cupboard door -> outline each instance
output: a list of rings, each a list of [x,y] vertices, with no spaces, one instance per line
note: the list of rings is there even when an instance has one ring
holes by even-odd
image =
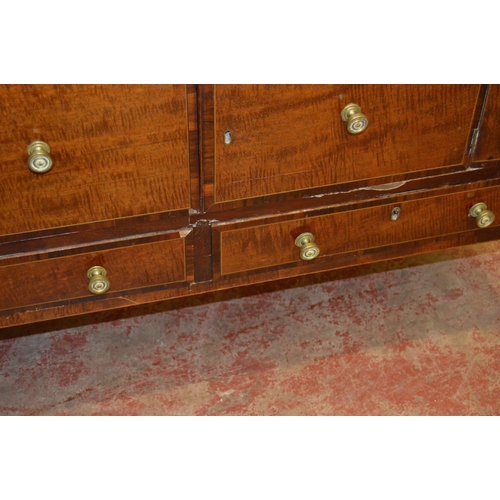
[[[190,208],[190,177],[188,161],[188,135],[186,87],[182,85],[2,85],[0,89],[0,145],[0,183],[2,187],[2,202],[0,210],[0,235],[9,234],[174,210]],[[28,156],[27,147],[36,141],[42,141],[49,146],[53,162],[52,168],[44,173],[34,173],[27,166]]]
[[[476,149],[474,155],[474,161],[479,161],[496,160],[500,159],[500,85],[491,85],[488,94],[486,104],[477,142]]]
[[[318,187],[462,164],[468,144],[469,134],[479,92],[479,85],[218,85],[214,89],[215,133],[214,202],[220,203]],[[350,103],[356,103],[368,120],[368,126],[360,134],[350,134],[340,112]]]

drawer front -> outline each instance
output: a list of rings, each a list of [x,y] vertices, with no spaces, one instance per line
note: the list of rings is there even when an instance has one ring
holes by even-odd
[[[347,182],[461,164],[467,147],[469,133],[479,91],[479,85],[221,85],[215,87],[215,202],[224,202],[313,188]],[[348,133],[346,124],[341,117],[342,110],[350,103],[357,103],[370,122],[365,131],[355,135]],[[226,131],[231,131],[231,144],[226,144]]]
[[[500,85],[490,85],[485,109],[481,125],[476,148],[474,155],[474,161],[499,160],[500,158]]]
[[[0,231],[2,235],[144,214],[190,208],[190,177],[188,161],[188,137],[186,88],[182,85],[3,85],[0,88],[0,142],[2,146],[0,158],[0,182],[2,186],[2,202],[0,215]],[[27,147],[35,141],[42,141],[49,145],[54,167],[44,173],[33,173],[27,166]]]
[[[115,249],[51,259],[24,264],[14,265],[0,268],[0,280],[4,292],[0,297],[0,310],[94,296],[88,289],[89,283],[87,272],[91,267],[98,265],[105,269],[110,283],[110,290],[100,297],[104,297],[116,292],[186,281],[185,238],[176,238],[168,240]]]
[[[295,244],[295,239],[302,233],[309,232],[313,234],[320,253],[316,260],[337,254],[380,247],[475,229],[485,231],[489,229],[478,229],[475,218],[469,216],[469,211],[477,202],[484,202],[490,210],[500,214],[500,189],[496,187],[476,191],[405,202],[294,220],[271,224],[225,230],[220,226],[221,275],[226,275],[292,263],[301,261],[299,248]],[[397,220],[392,220],[393,211],[397,206],[400,210]],[[497,226],[500,222],[500,215],[492,224]]]

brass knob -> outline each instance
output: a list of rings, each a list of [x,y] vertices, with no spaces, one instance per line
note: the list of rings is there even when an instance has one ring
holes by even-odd
[[[364,131],[367,127],[369,122],[367,117],[362,113],[359,105],[351,103],[344,108],[341,113],[342,120],[347,123],[347,131],[352,134],[358,134]]]
[[[295,241],[295,245],[300,248],[300,258],[303,260],[313,260],[319,255],[320,251],[318,246],[314,242],[315,236],[311,233],[303,233],[297,237]]]
[[[477,227],[481,228],[485,228],[491,225],[495,221],[495,216],[491,210],[487,210],[487,206],[484,202],[479,202],[474,205],[469,211],[469,215],[476,218]]]
[[[36,141],[28,146],[27,151],[29,156],[27,161],[27,165],[30,170],[35,173],[45,173],[52,169],[53,163],[53,159],[50,153],[50,149],[49,145],[44,142],[40,141]]]
[[[88,290],[92,293],[97,294],[101,294],[105,293],[109,290],[110,286],[110,280],[106,277],[107,271],[103,267],[99,266],[92,266],[87,272],[87,276],[89,280]]]

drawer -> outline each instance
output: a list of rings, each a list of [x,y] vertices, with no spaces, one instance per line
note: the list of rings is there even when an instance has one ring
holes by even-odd
[[[109,291],[99,296],[104,298],[115,293],[173,283],[186,281],[185,238],[177,238],[138,245],[50,259],[0,268],[0,279],[4,293],[0,297],[0,310],[89,297],[94,296],[88,289],[90,280],[87,276],[88,270],[95,266],[102,266],[107,272],[106,276],[110,284]]]
[[[180,85],[0,85],[0,142],[2,146],[0,157],[0,182],[2,186],[2,203],[0,211],[0,234],[3,235],[146,214],[190,208],[190,176],[188,160],[188,131],[186,86]],[[44,141],[49,147],[53,162],[52,168],[44,173],[33,173],[27,166],[28,156],[27,147],[35,141]]]
[[[478,85],[217,85],[214,90],[215,122],[215,148],[214,201],[218,203],[245,199],[368,179],[462,164],[467,149],[471,125],[480,89]],[[350,103],[358,104],[368,120],[368,126],[362,133],[351,135],[341,117],[342,110]],[[230,145],[227,138],[226,131],[231,133]]]
[[[478,202],[484,202],[491,211],[500,213],[500,189],[495,187],[474,191],[415,200],[337,213],[333,213],[264,225],[234,224],[230,228],[222,226],[215,228],[220,234],[221,275],[225,275],[301,262],[300,249],[295,243],[296,238],[303,233],[312,233],[315,238],[314,243],[319,249],[317,260],[338,254],[374,248],[472,230],[488,231],[487,227],[480,230],[477,226],[477,219],[469,215],[470,208]],[[393,212],[397,207],[400,211],[397,220],[392,220]],[[500,224],[499,217],[493,222],[492,226]],[[310,262],[302,262],[306,265]]]

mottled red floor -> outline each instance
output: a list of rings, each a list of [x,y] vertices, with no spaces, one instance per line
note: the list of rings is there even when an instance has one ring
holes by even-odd
[[[435,254],[264,285],[121,311],[9,330],[9,335],[40,333],[0,341],[0,415],[500,415],[500,243],[489,243]]]

